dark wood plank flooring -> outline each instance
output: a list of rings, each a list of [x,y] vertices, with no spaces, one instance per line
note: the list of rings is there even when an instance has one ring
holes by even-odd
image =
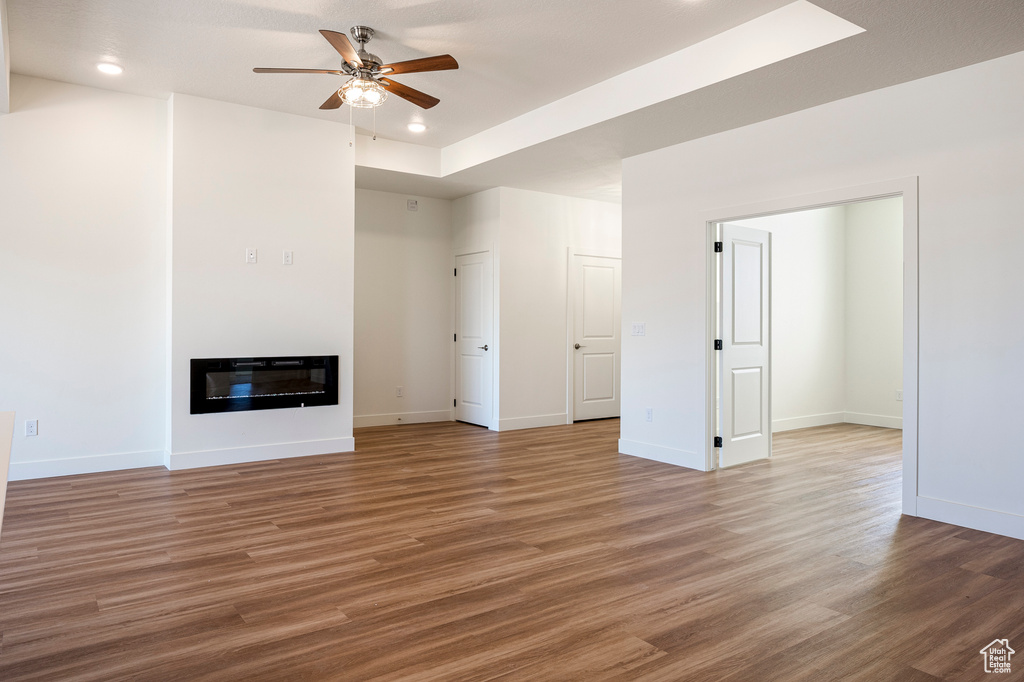
[[[845,425],[777,434],[773,461],[704,474],[616,453],[617,420],[498,434],[455,422],[358,429],[356,453],[175,472],[148,469],[11,483],[0,549],[0,680],[721,680],[986,680],[979,650],[998,636],[1024,653],[1024,542],[900,515],[900,431]]]

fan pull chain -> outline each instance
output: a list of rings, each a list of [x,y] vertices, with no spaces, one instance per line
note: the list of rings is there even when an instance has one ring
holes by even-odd
[[[353,114],[353,108],[350,104],[349,108],[350,116],[350,141],[349,146],[354,148],[354,137]]]
[[[376,138],[376,106],[373,106],[373,138],[372,138],[375,142]]]

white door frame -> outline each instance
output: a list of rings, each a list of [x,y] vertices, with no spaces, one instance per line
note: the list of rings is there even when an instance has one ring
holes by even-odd
[[[584,256],[606,258],[612,258],[622,260],[621,253],[614,253],[610,250],[592,249],[582,249],[568,246],[567,251],[566,344],[566,424],[574,424],[575,357],[573,348],[575,328],[575,303],[576,287],[574,273],[575,256]],[[622,333],[620,328],[620,338]]]
[[[475,246],[453,248],[450,265],[450,269],[455,270],[458,257],[483,253],[491,254],[492,290],[492,326],[491,335],[493,340],[491,344],[492,355],[492,395],[491,400],[492,410],[490,420],[487,426],[488,430],[496,430],[497,423],[499,386],[499,347],[498,336],[495,332],[497,328],[499,295],[497,283],[498,279],[498,267],[494,245],[473,245]],[[454,404],[457,394],[456,344],[455,339],[458,302],[455,277],[453,275],[450,286],[450,302],[451,307],[450,334],[453,339],[450,352],[450,400],[454,402],[449,405],[450,421],[456,421],[456,408]]]
[[[896,196],[903,196],[903,240],[904,262],[903,285],[903,396],[902,510],[905,515],[917,516],[919,417],[919,256],[918,176],[911,176],[868,184],[702,212],[700,217],[705,226],[707,262],[706,303],[706,327],[711,335],[706,346],[706,376],[707,410],[705,467],[707,471],[717,467],[717,453],[713,441],[716,432],[714,339],[717,332],[717,316],[715,291],[718,266],[714,251],[715,227],[717,223],[859,202]]]

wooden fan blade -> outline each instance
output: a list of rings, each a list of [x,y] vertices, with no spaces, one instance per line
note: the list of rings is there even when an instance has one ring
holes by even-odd
[[[438,104],[440,100],[417,90],[388,79],[380,79],[380,83],[390,92],[424,109],[429,109]]]
[[[417,59],[383,65],[381,69],[391,68],[390,74],[413,73],[456,69],[460,68],[457,62],[451,55],[445,54],[431,57]]]
[[[344,102],[336,90],[319,108],[322,110],[338,109]]]
[[[336,70],[312,69],[280,68],[267,68],[258,67],[253,69],[254,73],[300,73],[325,74],[344,75],[344,71]]]
[[[363,67],[363,63],[348,38],[345,34],[334,31],[322,29],[320,32],[337,51],[343,58],[347,62],[361,68]]]

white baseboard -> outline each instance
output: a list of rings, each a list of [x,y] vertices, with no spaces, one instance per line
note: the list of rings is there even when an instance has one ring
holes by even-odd
[[[783,419],[773,420],[772,425],[773,433],[812,427],[841,423],[849,423],[887,428],[902,429],[902,418],[890,416],[848,412],[834,412]]]
[[[503,419],[498,420],[496,431],[504,431],[546,427],[560,425],[566,425],[567,421],[567,413],[560,413],[558,414],[541,415],[526,417]]]
[[[885,428],[902,429],[902,418],[882,415],[846,412],[843,421],[848,423],[872,426]]]
[[[451,409],[441,411],[431,411],[361,415],[353,416],[353,424],[355,428],[364,427],[414,423],[424,423],[446,421],[452,421]]]
[[[161,462],[170,470],[175,470],[282,459],[297,457],[321,455],[355,451],[355,441],[353,437],[273,444],[203,451],[172,453],[167,454]]]
[[[71,475],[94,473],[158,466],[164,466],[164,453],[160,451],[124,453],[86,456],[73,458],[21,462],[11,461],[9,467],[9,480],[13,481]]]
[[[917,496],[917,516],[929,519],[1024,540],[1024,516],[960,504],[937,499]]]
[[[687,451],[636,441],[620,439],[617,444],[619,453],[702,471],[708,471],[704,455]]]
[[[778,432],[820,426],[845,422],[845,413],[841,412],[834,412],[798,417],[772,420],[772,432]]]

